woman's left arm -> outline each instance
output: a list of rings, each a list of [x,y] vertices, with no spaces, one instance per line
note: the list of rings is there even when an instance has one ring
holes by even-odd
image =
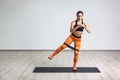
[[[83,25],[83,26],[89,34],[90,32],[91,34],[91,31],[89,27],[85,22]]]

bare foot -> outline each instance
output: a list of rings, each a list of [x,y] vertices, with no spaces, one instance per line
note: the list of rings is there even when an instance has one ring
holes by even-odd
[[[77,71],[77,67],[73,67],[73,71]]]
[[[52,60],[54,56],[52,55],[51,55],[47,58],[50,60]]]

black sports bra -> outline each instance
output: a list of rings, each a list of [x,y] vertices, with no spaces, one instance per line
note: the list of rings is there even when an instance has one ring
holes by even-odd
[[[84,29],[84,27],[80,26],[82,27],[80,27],[75,31],[83,31]],[[76,19],[74,28],[78,26],[77,21]],[[83,20],[82,23],[83,25]]]

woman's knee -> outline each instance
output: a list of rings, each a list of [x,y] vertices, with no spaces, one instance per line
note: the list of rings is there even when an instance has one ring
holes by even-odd
[[[74,51],[74,55],[77,56],[79,55],[79,52],[78,51]]]

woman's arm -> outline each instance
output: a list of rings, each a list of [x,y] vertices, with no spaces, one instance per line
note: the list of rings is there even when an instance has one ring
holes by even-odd
[[[88,33],[91,33],[91,31],[87,24],[85,22],[82,26],[85,28]]]

